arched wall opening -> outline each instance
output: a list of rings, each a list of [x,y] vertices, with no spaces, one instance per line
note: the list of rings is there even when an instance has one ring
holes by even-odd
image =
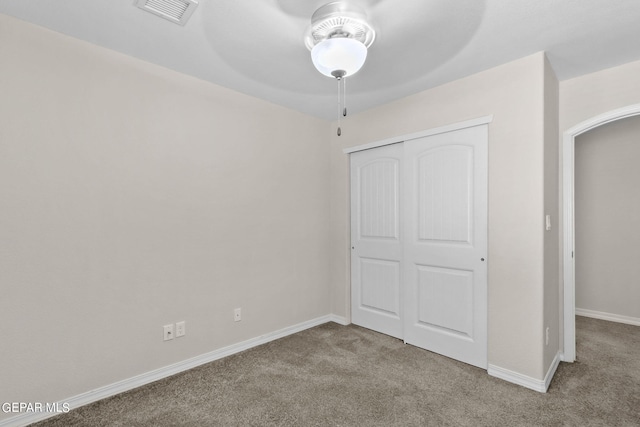
[[[575,235],[575,149],[576,137],[590,130],[609,123],[626,118],[640,115],[640,104],[636,104],[614,110],[597,116],[582,122],[563,133],[563,162],[562,166],[563,198],[563,241],[564,245],[563,256],[564,265],[563,278],[563,298],[564,348],[562,360],[566,362],[572,362],[576,359],[575,324]]]

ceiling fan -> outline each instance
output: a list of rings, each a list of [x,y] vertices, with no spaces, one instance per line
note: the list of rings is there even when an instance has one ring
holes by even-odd
[[[368,49],[375,40],[375,31],[367,21],[367,16],[363,9],[343,1],[334,1],[322,6],[314,12],[311,18],[311,24],[307,30],[304,39],[306,46],[311,52],[311,59],[316,69],[325,76],[336,78],[338,85],[338,121],[337,136],[342,134],[340,118],[347,115],[346,100],[346,78],[356,74],[362,67],[366,61]]]

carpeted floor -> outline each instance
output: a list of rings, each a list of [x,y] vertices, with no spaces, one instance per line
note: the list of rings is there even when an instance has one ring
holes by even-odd
[[[640,426],[640,327],[577,317],[577,347],[578,361],[572,364],[561,363],[547,394],[538,393],[489,376],[486,371],[407,345],[396,339],[352,325],[346,327],[331,323],[305,331],[81,408],[36,424],[40,427],[77,426],[511,426]]]

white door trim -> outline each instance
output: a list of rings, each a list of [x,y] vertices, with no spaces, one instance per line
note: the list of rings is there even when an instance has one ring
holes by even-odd
[[[576,356],[575,336],[575,263],[573,255],[575,244],[574,186],[575,150],[575,138],[583,133],[602,125],[632,116],[640,115],[640,103],[607,112],[577,124],[563,133],[563,162],[562,166],[563,204],[563,235],[564,248],[563,255],[564,275],[563,294],[564,298],[563,309],[564,337],[564,350],[562,356],[562,361],[573,362]]]
[[[453,131],[490,123],[493,119],[493,115],[490,115],[442,126],[409,134],[390,138],[343,149],[343,153],[348,154],[355,152],[411,140],[424,137]]]

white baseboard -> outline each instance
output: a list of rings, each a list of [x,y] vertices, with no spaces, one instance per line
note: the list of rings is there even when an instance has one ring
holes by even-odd
[[[575,314],[581,316],[622,323],[631,325],[640,326],[640,318],[638,318],[603,312],[579,308],[575,307]]]
[[[544,391],[545,393],[548,389],[557,369],[562,358],[562,352],[559,350],[556,354],[545,376],[544,381]]]
[[[513,371],[490,364],[488,367],[488,374],[495,377],[542,393],[546,393],[553,377],[560,362],[561,354],[559,351],[554,358],[543,380],[539,380]]]
[[[340,316],[334,314],[330,314],[329,317],[330,321],[337,323],[344,326],[349,325],[351,322],[348,321],[346,317]]]
[[[72,410],[88,404],[150,383],[205,364],[281,338],[329,322],[334,322],[344,325],[348,324],[345,318],[331,314],[294,325],[216,350],[124,380],[80,394],[58,402],[60,408],[65,402]],[[41,420],[58,415],[58,413],[42,412],[29,412],[5,419],[0,421],[0,427],[22,427]]]

